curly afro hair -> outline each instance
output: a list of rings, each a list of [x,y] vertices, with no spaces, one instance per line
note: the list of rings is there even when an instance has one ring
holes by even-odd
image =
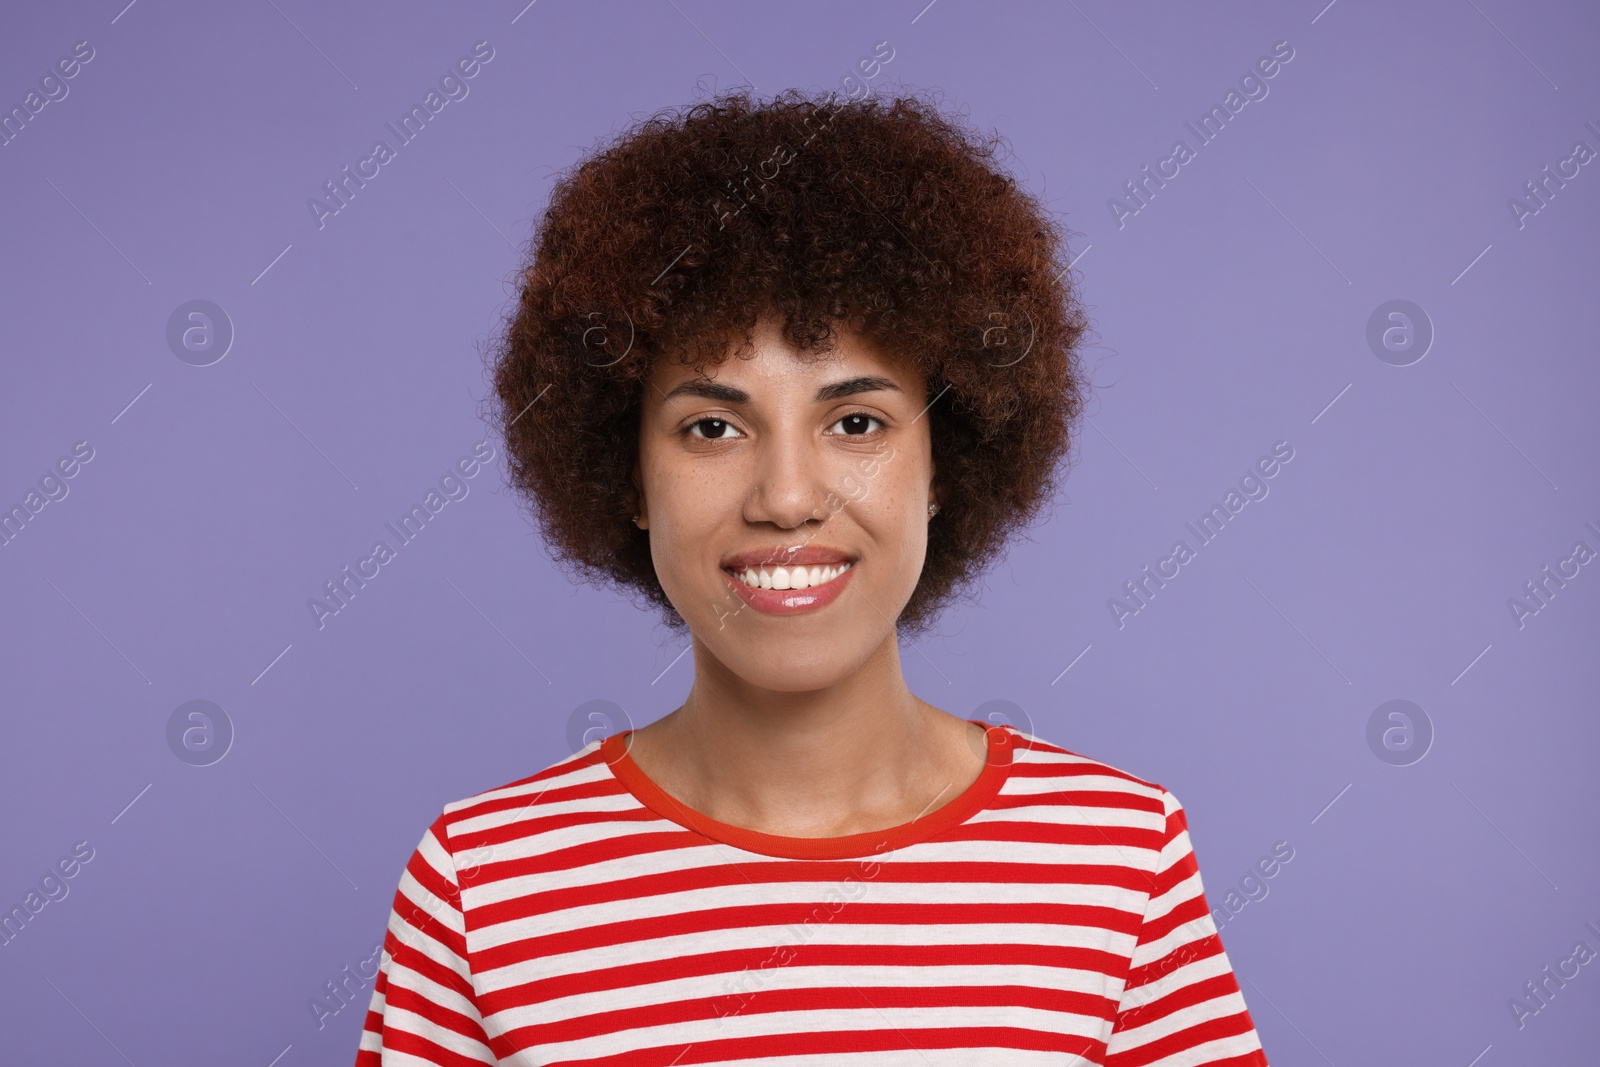
[[[918,93],[850,99],[790,90],[763,104],[739,90],[643,120],[559,177],[518,277],[516,306],[492,353],[492,426],[505,437],[508,482],[529,504],[552,559],[659,608],[670,630],[688,629],[654,574],[647,533],[634,524],[642,390],[656,358],[666,353],[700,373],[730,357],[730,342],[768,313],[781,322],[784,339],[803,352],[828,352],[838,325],[917,365],[927,375],[931,444],[940,514],[929,526],[925,568],[896,625],[903,639],[921,634],[948,599],[965,591],[1053,494],[1085,400],[1078,350],[1088,324],[1069,275],[1062,229],[994,160],[1001,137],[972,134]]]

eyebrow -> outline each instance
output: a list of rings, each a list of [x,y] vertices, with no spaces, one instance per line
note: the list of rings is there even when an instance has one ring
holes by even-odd
[[[859,376],[823,385],[818,390],[814,399],[818,402],[826,402],[865,392],[884,390],[903,392],[892,380],[878,376]],[[749,404],[750,398],[749,393],[735,387],[717,383],[709,379],[699,378],[685,381],[666,394],[665,399],[669,399],[681,393],[694,395],[735,405]]]

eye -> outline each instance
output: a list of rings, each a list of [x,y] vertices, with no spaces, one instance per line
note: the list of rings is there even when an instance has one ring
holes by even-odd
[[[724,430],[733,430],[732,424],[719,418],[710,417],[698,420],[684,428],[683,434],[711,440],[725,439]],[[709,434],[693,432],[699,427],[708,425],[713,428],[713,432]]]
[[[850,428],[845,431],[845,436],[867,436],[869,432],[864,425],[869,422],[874,422],[883,425],[882,420],[866,412],[856,412],[847,415],[836,421],[833,425],[847,424]]]

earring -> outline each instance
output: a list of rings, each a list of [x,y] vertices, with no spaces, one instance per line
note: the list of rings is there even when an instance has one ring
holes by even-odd
[[[934,516],[939,509],[939,505],[935,502],[930,502],[928,506],[928,513],[930,517]]]

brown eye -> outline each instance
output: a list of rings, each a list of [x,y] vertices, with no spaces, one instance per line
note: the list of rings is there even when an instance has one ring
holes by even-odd
[[[692,423],[684,429],[683,433],[712,440],[724,439],[723,430],[732,430],[732,424],[719,418],[705,418]],[[702,426],[712,426],[712,432],[708,434],[704,433],[694,433],[695,429]]]
[[[846,425],[845,436],[862,436],[870,434],[866,424],[870,422],[882,424],[882,420],[865,412],[856,412],[845,416],[835,422],[833,426]]]

